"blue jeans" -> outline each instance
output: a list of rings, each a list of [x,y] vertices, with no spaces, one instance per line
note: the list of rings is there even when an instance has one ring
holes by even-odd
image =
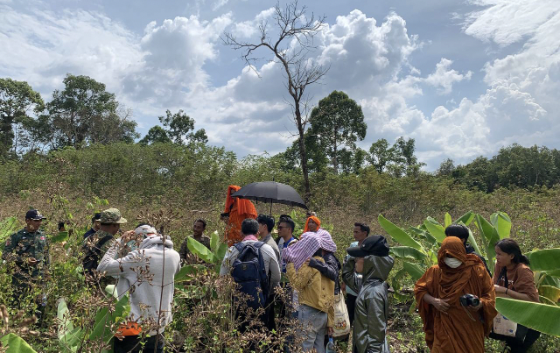
[[[327,313],[321,311],[301,303],[298,310],[298,318],[303,326],[303,334],[302,332],[303,339],[302,348],[304,352],[309,352],[315,349],[317,353],[325,353],[325,337],[327,334]]]

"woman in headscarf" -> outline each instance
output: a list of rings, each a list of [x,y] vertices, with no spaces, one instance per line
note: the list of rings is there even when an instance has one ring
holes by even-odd
[[[319,353],[325,352],[325,344],[324,339],[326,334],[332,331],[334,320],[334,282],[320,272],[309,265],[310,259],[324,264],[324,260],[321,256],[323,247],[336,251],[336,246],[323,239],[315,233],[309,232],[304,234],[300,241],[283,250],[283,258],[287,263],[287,275],[291,285],[298,293],[298,318],[304,327],[302,344],[304,352],[309,352],[314,350]]]
[[[225,239],[229,247],[233,246],[236,243],[240,242],[243,238],[241,234],[241,224],[246,218],[257,219],[257,212],[255,207],[252,202],[246,199],[234,198],[231,195],[241,189],[241,186],[229,185],[227,193],[225,207],[223,215],[228,215],[229,218],[227,223],[226,230]]]
[[[319,230],[321,223],[320,219],[317,217],[312,215],[308,217],[305,224],[303,233],[310,232],[316,232]]]
[[[466,254],[465,248],[461,240],[456,237],[446,237],[438,253],[438,265],[433,266],[416,282],[414,291],[420,315],[424,323],[425,339],[431,352],[484,352],[484,339],[490,332],[494,318],[497,314],[495,307],[495,294],[492,281],[482,262],[476,255]],[[470,305],[466,306],[461,304],[460,298],[468,293],[477,297],[480,302],[477,306]]]

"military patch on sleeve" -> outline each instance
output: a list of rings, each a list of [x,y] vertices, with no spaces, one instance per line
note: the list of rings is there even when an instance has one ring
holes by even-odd
[[[40,240],[44,241],[45,240],[45,236],[41,236],[40,239]]]

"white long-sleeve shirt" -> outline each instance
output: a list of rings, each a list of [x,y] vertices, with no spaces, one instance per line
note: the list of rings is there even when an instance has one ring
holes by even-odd
[[[173,248],[173,243],[169,240],[162,241],[161,236],[153,236],[145,239],[140,245],[138,249],[121,258],[115,259],[116,254],[121,246],[119,242],[114,242],[102,259],[97,269],[98,272],[104,272],[108,276],[115,276],[135,290],[128,292],[133,320],[139,323],[148,320],[156,322],[160,320],[159,326],[161,334],[164,327],[172,321],[172,311],[174,287],[174,276],[180,269],[180,256]],[[150,334],[155,334],[155,328],[150,330]],[[119,297],[124,296],[120,292]]]

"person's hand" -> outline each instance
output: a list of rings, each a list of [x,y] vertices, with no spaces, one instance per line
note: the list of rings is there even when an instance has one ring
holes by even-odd
[[[121,240],[122,244],[126,244],[131,240],[135,238],[135,235],[134,230],[130,230],[125,232],[124,232],[122,236],[121,235]]]
[[[332,337],[334,333],[334,331],[333,327],[327,327],[327,332],[328,336]]]
[[[346,292],[346,284],[342,282],[341,285],[341,291]]]
[[[36,265],[38,262],[38,260],[33,257],[29,257],[27,260],[28,264],[32,266]]]
[[[449,309],[450,307],[449,303],[445,300],[437,298],[436,297],[433,301],[433,305],[438,311],[446,313]]]
[[[506,288],[502,286],[498,285],[494,285],[494,289],[496,293],[501,294],[505,294],[506,290]]]

